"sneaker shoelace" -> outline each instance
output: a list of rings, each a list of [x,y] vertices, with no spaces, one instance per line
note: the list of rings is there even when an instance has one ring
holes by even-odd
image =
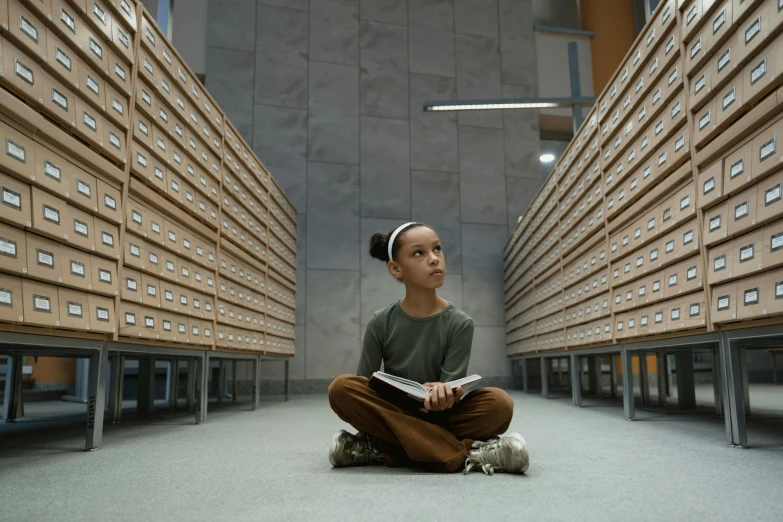
[[[474,441],[471,447],[471,454],[466,458],[465,467],[462,474],[467,474],[475,467],[479,467],[487,475],[493,475],[495,466],[502,467],[501,457],[499,449],[500,437],[484,441]],[[474,456],[474,450],[477,450],[477,456]]]
[[[355,463],[359,464],[375,462],[385,462],[385,459],[374,443],[370,436],[362,435],[357,435],[355,442],[351,450],[351,460]]]

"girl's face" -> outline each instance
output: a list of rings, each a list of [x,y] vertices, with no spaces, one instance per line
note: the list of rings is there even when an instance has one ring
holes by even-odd
[[[389,267],[391,274],[398,278],[402,277],[406,284],[428,288],[438,288],[443,285],[446,269],[445,259],[439,238],[433,230],[422,226],[406,231],[400,239],[401,245],[396,257],[396,262]]]

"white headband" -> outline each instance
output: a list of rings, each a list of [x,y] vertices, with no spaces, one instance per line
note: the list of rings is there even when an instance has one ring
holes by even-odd
[[[404,224],[397,228],[392,234],[389,239],[388,244],[388,255],[390,262],[392,259],[392,250],[393,244],[397,236],[402,230],[411,225],[415,224],[415,222],[411,222]]]

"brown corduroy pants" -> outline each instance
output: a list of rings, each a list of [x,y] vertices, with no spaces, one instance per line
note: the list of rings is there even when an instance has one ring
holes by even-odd
[[[328,390],[330,404],[335,413],[344,421],[352,425],[356,430],[375,437],[388,465],[392,467],[420,467],[433,472],[454,472],[462,467],[474,440],[487,440],[503,433],[507,430],[513,416],[513,401],[505,391],[497,388],[485,388],[474,390],[449,410],[425,413],[401,408],[383,399],[369,385],[369,378],[352,375],[341,375],[334,380]]]

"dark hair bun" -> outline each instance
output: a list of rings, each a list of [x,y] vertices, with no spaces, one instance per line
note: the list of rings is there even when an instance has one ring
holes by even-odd
[[[389,262],[388,251],[388,235],[380,233],[374,233],[370,240],[370,245],[369,252],[372,257],[385,262]]]

